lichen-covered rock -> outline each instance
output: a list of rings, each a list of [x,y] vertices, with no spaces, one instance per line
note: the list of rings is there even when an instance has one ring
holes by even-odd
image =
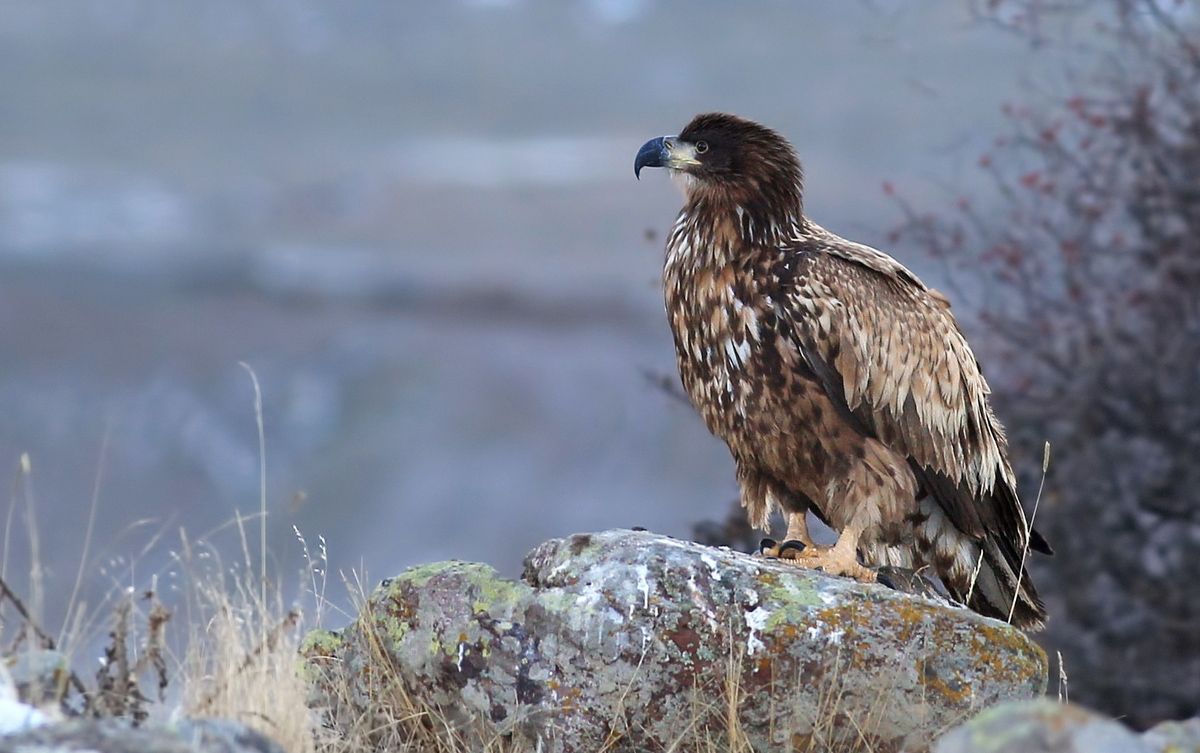
[[[1183,722],[1164,722],[1139,736],[1123,725],[1080,706],[1040,699],[1032,701],[1004,703],[982,713],[976,718],[945,734],[934,746],[934,753],[1200,753],[1200,719]]]
[[[1001,700],[1034,697],[1044,690],[1046,666],[1044,653],[1020,631],[972,612],[776,562],[642,532],[614,531],[550,541],[527,555],[522,582],[504,581],[487,565],[450,562],[417,567],[383,583],[338,643],[327,634],[309,642],[308,657],[328,674],[318,683],[328,689],[342,682],[349,715],[360,715],[397,699],[431,710],[452,725],[477,725],[484,719],[496,730],[549,751],[696,749],[710,740],[742,740],[757,750],[855,745],[878,752],[923,749],[936,734]]]
[[[1154,726],[1142,735],[1142,739],[1151,750],[1157,753],[1200,753],[1200,716],[1183,721],[1166,721]]]
[[[46,714],[40,710],[24,702],[20,699],[16,683],[10,673],[4,658],[0,656],[0,735],[10,734],[32,728],[44,724],[47,720]]]
[[[66,694],[71,676],[70,662],[67,656],[59,651],[36,648],[29,648],[11,656],[3,658],[21,701],[40,707],[58,704]]]
[[[77,719],[44,725],[15,734],[0,737],[0,753],[67,753],[71,751],[94,753],[285,753],[281,747],[265,736],[237,722],[216,719],[186,720],[170,725],[151,725],[135,728],[117,719]]]

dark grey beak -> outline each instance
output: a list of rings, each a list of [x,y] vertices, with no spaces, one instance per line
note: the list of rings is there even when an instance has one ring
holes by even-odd
[[[669,157],[668,149],[664,137],[658,137],[647,142],[641,147],[636,157],[634,166],[636,178],[640,179],[640,170],[644,167],[663,167]]]

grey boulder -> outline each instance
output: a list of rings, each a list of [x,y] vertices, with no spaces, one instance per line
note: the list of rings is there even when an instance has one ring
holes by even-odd
[[[714,744],[769,749],[863,748],[878,752],[926,749],[935,736],[1001,700],[1033,698],[1043,692],[1047,666],[1042,650],[1019,630],[961,608],[772,561],[643,532],[619,530],[549,541],[527,555],[522,581],[504,580],[487,565],[451,561],[418,567],[382,583],[346,631],[310,635],[305,652],[334,726],[374,714],[397,718],[422,710],[449,728],[476,731],[543,751],[690,750]],[[404,709],[382,708],[403,699]]]
[[[1143,740],[1154,753],[1200,753],[1200,716],[1182,721],[1167,721],[1157,724],[1142,735]]]
[[[173,725],[149,725],[135,728],[124,722],[111,719],[79,719],[39,726],[16,734],[0,736],[0,753],[65,753],[69,751],[94,751],[98,753],[285,753],[281,747],[262,734],[236,722],[221,720],[184,721]]]
[[[1121,724],[1077,705],[1060,703],[1047,699],[1006,703],[983,712],[974,719],[949,732],[936,743],[933,753],[1200,753],[1200,718],[1182,722],[1165,722],[1140,735]]]

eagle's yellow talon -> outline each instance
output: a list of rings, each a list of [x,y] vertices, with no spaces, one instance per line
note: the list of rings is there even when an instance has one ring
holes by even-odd
[[[776,559],[793,559],[808,546],[806,542],[792,538],[779,542],[769,538],[763,538],[759,546],[759,555]]]
[[[814,545],[801,550],[789,549],[788,556],[780,556],[784,560],[803,568],[818,570],[830,575],[849,577],[864,583],[874,583],[878,580],[875,571],[860,564],[853,552],[837,546],[823,547]]]
[[[804,541],[793,539],[789,539],[778,545],[778,552],[776,556],[783,559],[796,559],[807,547]]]

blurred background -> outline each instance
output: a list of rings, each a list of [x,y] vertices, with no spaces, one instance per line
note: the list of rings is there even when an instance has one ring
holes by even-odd
[[[737,492],[728,453],[688,408],[655,384],[676,368],[658,286],[664,238],[682,199],[663,173],[632,177],[633,155],[647,138],[677,132],[698,111],[725,109],[769,123],[795,142],[807,170],[807,211],[829,229],[892,252],[935,286],[951,285],[950,272],[908,229],[965,194],[1004,199],[979,157],[1006,128],[1003,103],[1056,95],[1091,26],[1075,23],[1065,46],[1010,29],[1028,9],[962,0],[892,0],[719,3],[676,0],[458,0],[443,2],[268,0],[0,0],[0,468],[9,468],[14,490],[4,554],[8,573],[24,573],[35,555],[44,571],[46,623],[61,621],[82,555],[88,569],[83,594],[94,603],[115,583],[142,589],[168,565],[182,528],[196,539],[260,508],[260,452],[250,365],[262,388],[269,550],[279,573],[299,572],[305,563],[292,526],[315,548],[324,537],[332,582],[359,567],[375,580],[417,563],[449,558],[485,561],[514,576],[526,551],[549,537],[631,525],[685,537],[699,520],[723,519]],[[954,309],[972,323],[986,279],[955,283]],[[1040,469],[1042,434],[1014,447],[1018,462]]]

